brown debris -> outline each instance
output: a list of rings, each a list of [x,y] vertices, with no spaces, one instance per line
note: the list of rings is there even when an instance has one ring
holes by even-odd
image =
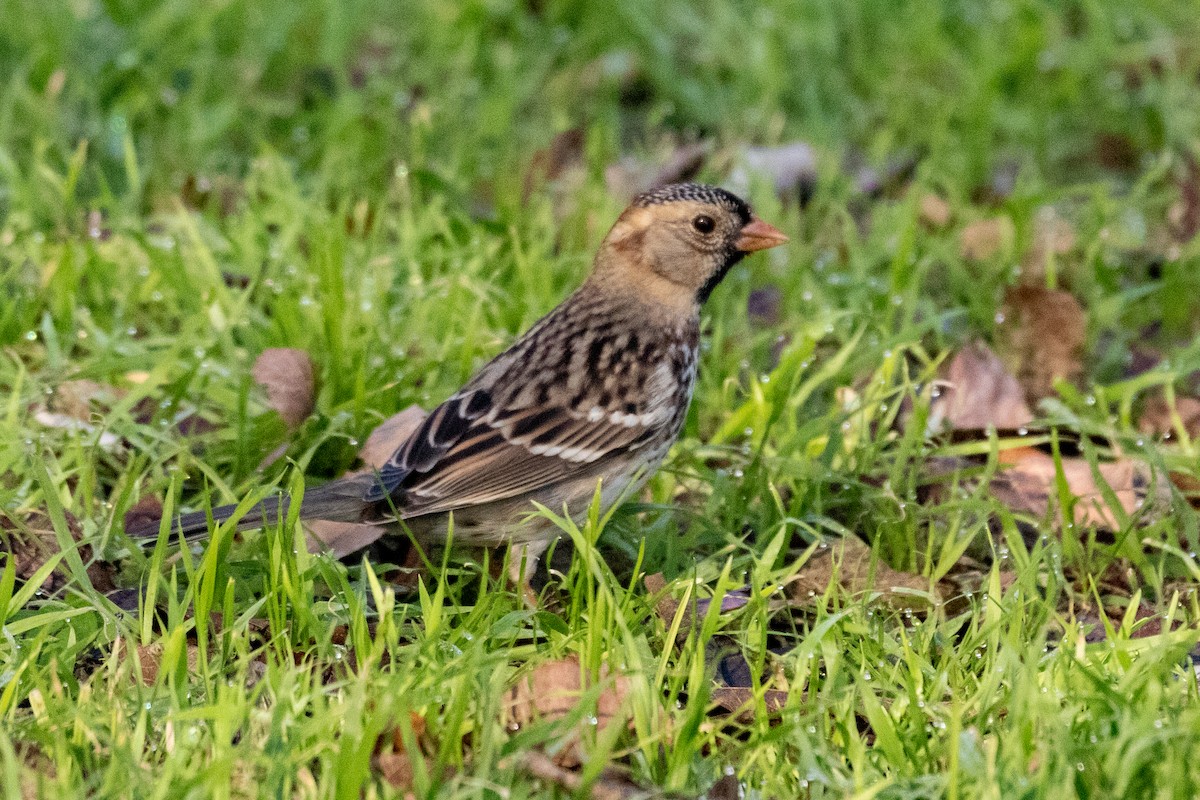
[[[1012,246],[1015,235],[1015,231],[1012,221],[1007,217],[995,217],[971,222],[964,227],[959,236],[960,253],[967,261],[979,262],[987,260]]]
[[[1083,372],[1082,359],[1087,330],[1085,313],[1077,300],[1069,292],[1024,285],[1010,288],[1006,294],[1004,313],[1005,323],[999,327],[1004,345],[1002,349],[1016,365],[1015,374],[1024,389],[1027,400],[1033,402],[1055,394],[1054,382],[1058,380],[1077,381]]]
[[[1190,242],[1200,231],[1200,163],[1195,156],[1189,154],[1183,158],[1184,166],[1176,182],[1180,198],[1168,209],[1168,219],[1173,239],[1181,245]]]
[[[370,434],[358,454],[365,465],[361,468],[347,473],[347,475],[361,474],[382,468],[394,453],[420,425],[426,415],[419,406],[411,405],[378,425]],[[385,525],[319,520],[308,520],[304,525],[309,534],[310,549],[326,550],[335,557],[341,558],[366,548],[388,532],[389,528]]]
[[[306,352],[292,348],[270,348],[263,351],[256,360],[252,370],[252,377],[267,390],[268,405],[276,411],[290,428],[296,428],[313,412],[315,401],[315,380],[312,360]]]
[[[47,513],[40,511],[13,512],[0,510],[0,547],[14,558],[17,579],[28,581],[51,558],[61,551],[51,519]],[[92,586],[101,593],[112,591],[116,588],[114,581],[116,570],[115,564],[94,559],[91,545],[81,542],[82,529],[78,521],[70,512],[63,511],[72,539],[78,543],[77,550]],[[67,564],[60,562],[44,581],[41,587],[42,592],[55,593],[67,585],[72,578]]]
[[[160,643],[146,645],[140,645],[134,648],[132,656],[136,661],[137,665],[135,676],[139,676],[142,683],[146,686],[152,686],[157,682],[163,666],[162,661],[164,646]],[[187,669],[189,673],[196,673],[199,662],[199,647],[193,643],[189,643],[186,647]],[[117,639],[113,645],[113,651],[121,661],[127,660],[131,657],[124,639]]]
[[[1144,522],[1153,518],[1170,504],[1170,486],[1168,477],[1154,472],[1149,465],[1126,458],[1098,463],[1095,474],[1086,458],[1064,456],[1059,459],[1067,489],[1075,500],[1071,523],[1080,528],[1116,531],[1120,527],[1116,509],[1110,506],[1106,488],[1112,492],[1121,511]],[[1018,447],[999,451],[1000,469],[993,476],[987,487],[987,493],[1016,513],[1048,521],[1054,528],[1059,529],[1060,516],[1050,514],[1058,508],[1057,470],[1053,456],[1033,447]],[[927,463],[926,472],[936,480],[947,479],[966,469],[979,470],[983,465],[975,460],[956,458],[934,458]],[[935,487],[928,497],[933,501],[944,498],[944,492]]]
[[[427,773],[433,766],[428,751],[433,749],[432,744],[428,742],[426,721],[423,716],[414,712],[410,712],[409,725],[418,750],[415,755],[407,750],[402,730],[399,725],[394,725],[380,737],[376,744],[372,758],[372,766],[390,786],[401,791],[406,800],[417,797],[413,791],[415,773],[414,764],[414,757],[424,760]]]
[[[884,603],[899,608],[928,608],[930,604],[938,600],[937,590],[923,576],[895,570],[874,556],[870,547],[857,537],[847,536],[823,544],[790,580],[787,588],[789,600],[795,605],[810,605],[817,601],[835,581],[848,594],[856,595],[868,592],[879,592]]]
[[[591,679],[586,679],[578,658],[572,655],[565,658],[540,664],[522,680],[515,684],[509,692],[503,715],[507,727],[516,730],[538,720],[560,720],[569,716],[577,710],[582,695],[592,688]],[[614,676],[603,666],[598,679],[601,689],[596,699],[594,730],[602,731],[612,723],[627,724],[630,718],[624,703],[629,691],[629,680],[622,676]],[[569,767],[583,762],[577,733],[570,737],[558,756],[559,763]]]
[[[130,507],[124,514],[124,530],[128,531],[161,521],[163,510],[162,503],[156,497],[148,495],[139,499],[137,503]]]
[[[547,146],[536,151],[532,158],[524,176],[522,198],[527,202],[537,188],[544,183],[552,183],[561,179],[570,171],[580,171],[583,164],[586,139],[586,131],[581,127],[577,126],[557,133]]]
[[[921,221],[929,227],[937,229],[946,227],[951,220],[952,212],[949,203],[937,194],[931,193],[924,193],[919,200],[918,211]]]
[[[754,689],[747,687],[736,687],[722,686],[712,689],[711,699],[714,704],[736,721],[745,724],[753,722],[756,718],[757,703]],[[789,695],[787,691],[775,689],[765,689],[762,698],[768,717],[777,717],[786,706]]]
[[[516,762],[519,769],[542,781],[559,787],[585,800],[666,800],[677,796],[657,789],[643,787],[634,782],[627,771],[611,765],[605,767],[589,786],[585,786],[581,772],[563,767],[547,754],[537,750],[531,750],[519,755]]]
[[[1014,429],[1027,425],[1033,420],[1033,414],[1025,400],[1024,393],[1016,378],[1011,375],[997,356],[982,342],[976,341],[961,349],[943,370],[943,384],[937,396],[931,402],[929,427],[934,430],[944,427],[954,430],[995,428]]]
[[[1183,430],[1192,438],[1200,437],[1200,399],[1188,397],[1176,398],[1173,410],[1163,394],[1155,394],[1148,399],[1138,420],[1137,427],[1142,433],[1170,438],[1177,435],[1174,416],[1177,414]]]
[[[1045,274],[1046,264],[1050,259],[1067,255],[1075,249],[1077,237],[1074,227],[1051,206],[1046,206],[1038,210],[1034,217],[1032,239],[1030,247],[1023,260],[1023,279],[1027,284]]]

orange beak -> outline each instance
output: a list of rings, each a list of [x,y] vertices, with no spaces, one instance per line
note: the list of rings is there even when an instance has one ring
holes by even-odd
[[[789,241],[789,237],[769,224],[756,217],[752,217],[751,221],[742,228],[739,237],[735,243],[735,247],[742,252],[752,252],[779,246]]]

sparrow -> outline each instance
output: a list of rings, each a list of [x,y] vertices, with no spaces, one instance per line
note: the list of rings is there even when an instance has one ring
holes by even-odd
[[[299,510],[300,518],[405,527],[421,541],[445,540],[451,528],[454,543],[483,546],[522,545],[526,574],[559,531],[547,519],[533,515],[535,502],[578,519],[584,517],[599,487],[603,509],[639,490],[658,467],[680,432],[693,393],[698,363],[701,307],[728,272],[749,253],[787,243],[785,234],[754,216],[746,202],[728,191],[704,184],[673,184],[636,196],[600,244],[590,275],[579,288],[436,408],[378,471],[341,478],[305,491]],[[289,512],[290,498],[273,496],[249,510],[237,523],[239,530],[270,525]],[[172,528],[187,539],[209,532],[209,514],[202,511],[178,516]],[[211,510],[214,523],[230,518],[234,504]],[[148,524],[129,535],[157,535],[158,524]]]

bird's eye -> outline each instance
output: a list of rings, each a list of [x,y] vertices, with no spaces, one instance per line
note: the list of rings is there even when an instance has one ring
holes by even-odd
[[[710,234],[715,228],[715,222],[709,215],[698,215],[692,221],[693,227],[702,234]]]

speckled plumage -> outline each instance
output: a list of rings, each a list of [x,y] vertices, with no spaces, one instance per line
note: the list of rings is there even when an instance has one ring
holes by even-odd
[[[377,473],[338,480],[306,492],[299,512],[302,518],[388,524],[399,520],[426,539],[444,536],[452,514],[455,541],[489,545],[524,542],[534,556],[555,534],[544,520],[529,520],[534,501],[558,511],[585,512],[600,482],[605,505],[639,488],[660,464],[682,427],[696,378],[700,306],[727,271],[749,252],[783,243],[787,237],[753,217],[746,203],[723,189],[695,184],[677,184],[640,195],[620,217],[600,247],[589,280],[428,415],[420,427]],[[269,500],[247,514],[239,525],[249,527],[276,518],[286,501]],[[199,513],[182,516],[176,525],[185,535],[207,531],[207,519]],[[232,505],[212,511],[216,520],[230,516]]]

